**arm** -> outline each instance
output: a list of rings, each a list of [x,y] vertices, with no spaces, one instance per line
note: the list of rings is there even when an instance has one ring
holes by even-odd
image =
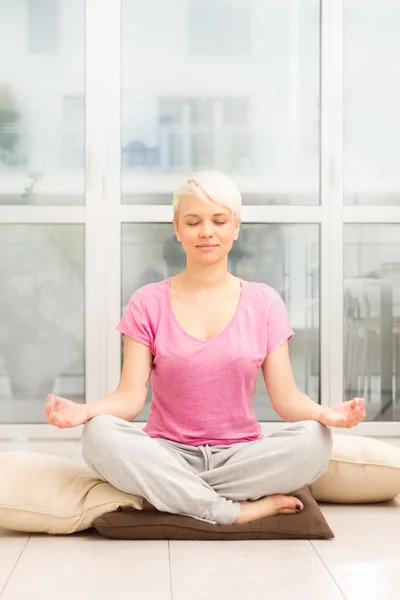
[[[361,422],[366,417],[364,398],[356,398],[350,401],[342,403],[333,408],[323,408],[306,395],[298,390],[293,373],[290,360],[287,341],[266,356],[262,368],[264,379],[273,408],[282,419],[290,422],[308,420],[314,420],[328,426],[350,428]]]
[[[284,420],[290,422],[294,421],[311,420],[319,421],[322,410],[321,406],[306,395],[300,392],[297,386],[292,369],[288,349],[288,343],[286,342],[267,355],[262,365],[263,376],[272,405],[276,413]]]
[[[124,361],[119,383],[116,390],[96,402],[87,404],[87,421],[98,415],[105,414],[116,416],[129,421],[135,419],[141,412],[145,403],[149,387],[152,368],[152,354],[150,348],[145,345],[140,343],[125,335],[124,338]]]

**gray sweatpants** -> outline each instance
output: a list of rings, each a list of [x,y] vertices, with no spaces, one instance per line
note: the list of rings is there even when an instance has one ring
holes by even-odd
[[[256,499],[273,494],[288,494],[314,481],[326,471],[332,450],[332,437],[328,428],[314,421],[293,422],[283,429],[257,441],[215,446],[191,446],[164,439],[150,437],[134,424],[111,415],[99,415],[85,424],[82,435],[83,456],[89,468],[120,490],[143,497],[160,511],[185,515],[218,524],[233,524],[240,512],[239,501]]]

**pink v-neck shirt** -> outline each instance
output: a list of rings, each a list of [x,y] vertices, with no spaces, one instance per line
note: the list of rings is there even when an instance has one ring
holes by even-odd
[[[127,307],[116,330],[149,347],[153,355],[153,368],[151,376],[152,391],[151,412],[144,430],[151,438],[163,438],[194,446],[205,445],[228,445],[263,438],[261,427],[252,408],[258,371],[267,355],[294,335],[290,325],[285,305],[279,294],[266,284],[241,280],[241,296],[236,312],[230,323],[220,334],[206,341],[197,339],[185,332],[179,323],[172,309],[169,288],[170,279],[145,285],[132,294]]]

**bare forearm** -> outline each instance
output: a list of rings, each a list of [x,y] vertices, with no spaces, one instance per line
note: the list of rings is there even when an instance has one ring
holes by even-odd
[[[308,420],[312,420],[319,421],[322,413],[322,407],[305,394],[299,391],[297,391],[292,397],[278,407],[275,407],[277,414],[284,420],[288,422],[292,422]]]
[[[97,401],[87,404],[87,421],[99,415],[105,414],[115,416],[130,421],[136,418],[140,412],[140,409],[136,406],[131,394],[126,392],[114,391]]]

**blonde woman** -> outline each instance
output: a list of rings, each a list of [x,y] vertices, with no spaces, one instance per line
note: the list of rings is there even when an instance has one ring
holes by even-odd
[[[327,426],[352,427],[365,418],[364,399],[357,398],[331,409],[323,408],[297,389],[290,362],[287,343],[293,335],[284,303],[278,293],[266,284],[246,281],[228,273],[228,254],[239,235],[241,220],[241,195],[233,181],[221,172],[205,171],[190,176],[173,196],[174,226],[177,238],[186,254],[186,269],[176,276],[143,286],[133,293],[117,329],[124,337],[124,362],[117,390],[96,402],[82,406],[50,394],[44,411],[48,422],[58,427],[73,427],[85,423],[82,436],[83,455],[90,468],[120,490],[143,497],[145,508],[186,515],[217,524],[242,524],[265,516],[296,513],[304,507],[291,493],[318,478],[326,470],[332,449],[332,436]],[[252,408],[257,374],[261,367],[273,408],[283,420],[292,423],[273,435],[264,436]],[[150,381],[152,385],[151,413],[144,430],[131,423],[143,409]]]

